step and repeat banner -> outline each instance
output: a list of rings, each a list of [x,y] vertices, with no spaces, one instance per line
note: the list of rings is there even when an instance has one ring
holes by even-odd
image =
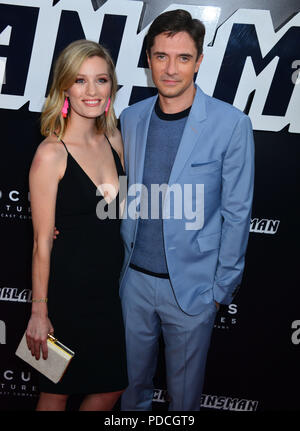
[[[47,93],[52,63],[59,51],[73,40],[85,38],[99,41],[109,49],[116,64],[119,88],[115,108],[118,116],[125,107],[155,93],[145,56],[144,39],[152,20],[163,11],[182,8],[203,21],[207,29],[204,46],[204,59],[195,80],[206,93],[236,106],[250,116],[254,130],[256,157],[255,191],[246,266],[241,290],[231,305],[222,306],[217,316],[208,360],[205,385],[201,405],[204,410],[241,412],[300,410],[299,384],[300,342],[300,294],[298,252],[298,186],[300,131],[300,0],[259,1],[247,0],[142,1],[134,0],[81,1],[77,0],[8,0],[0,3],[0,234],[1,242],[0,281],[0,410],[34,410],[39,392],[36,372],[15,356],[14,352],[26,328],[30,313],[31,285],[32,227],[28,186],[28,172],[34,152],[42,138],[39,132],[40,113]],[[161,352],[155,379],[154,409],[167,410],[164,360]]]

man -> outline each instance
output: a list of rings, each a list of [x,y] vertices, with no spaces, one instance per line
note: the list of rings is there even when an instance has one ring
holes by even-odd
[[[202,23],[183,10],[174,10],[158,16],[151,25],[147,37],[147,57],[153,80],[158,90],[158,96],[144,100],[125,109],[120,117],[129,190],[128,201],[128,213],[122,224],[122,233],[125,245],[125,259],[120,289],[126,333],[129,385],[122,397],[122,410],[150,410],[153,396],[153,378],[156,370],[159,336],[164,335],[167,387],[170,400],[169,410],[199,410],[204,376],[206,358],[215,318],[219,304],[230,304],[241,281],[248,237],[253,187],[253,137],[250,119],[245,114],[230,105],[206,95],[194,83],[193,79],[203,59],[202,48],[205,30]],[[172,193],[165,192],[163,205],[156,205],[153,218],[153,185],[167,184]],[[136,215],[132,216],[134,190],[142,195],[140,205],[136,207]],[[191,223],[191,214],[196,219]]]

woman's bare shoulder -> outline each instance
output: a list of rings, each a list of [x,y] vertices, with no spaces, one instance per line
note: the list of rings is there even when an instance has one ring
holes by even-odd
[[[62,172],[66,161],[66,157],[67,153],[62,143],[55,137],[50,136],[44,139],[38,146],[31,165],[31,173],[36,172],[42,172],[39,170],[50,170]]]
[[[52,161],[56,161],[64,159],[66,154],[66,150],[63,145],[61,141],[58,140],[56,136],[49,136],[42,141],[37,148],[35,155],[35,159],[36,157],[42,161],[46,161],[48,162]]]

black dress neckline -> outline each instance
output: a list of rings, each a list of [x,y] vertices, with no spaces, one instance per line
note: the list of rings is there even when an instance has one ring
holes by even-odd
[[[64,146],[67,152],[68,157],[70,157],[75,163],[78,166],[80,170],[93,186],[97,191],[98,187],[94,182],[76,159],[69,151],[65,143],[61,138],[60,140]],[[117,165],[119,165],[120,169],[121,172],[124,173],[124,171],[118,154],[111,144],[107,136],[105,135],[104,135],[107,140],[109,144],[114,158],[117,175],[119,176],[118,174],[119,170]],[[116,199],[119,194],[119,189],[116,197],[112,202]],[[101,196],[104,198],[103,194]]]

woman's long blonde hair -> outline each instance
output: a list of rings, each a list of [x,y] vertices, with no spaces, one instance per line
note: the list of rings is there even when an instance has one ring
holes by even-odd
[[[111,102],[106,116],[103,114],[96,118],[96,127],[98,132],[110,135],[114,134],[117,122],[113,106],[117,90],[117,81],[114,64],[108,51],[103,47],[95,42],[83,39],[84,40],[78,40],[70,44],[64,49],[56,60],[53,73],[52,84],[48,95],[46,99],[41,117],[41,133],[45,136],[49,136],[55,132],[59,139],[63,136],[68,122],[68,116],[64,119],[61,112],[65,99],[65,91],[71,87],[74,83],[79,70],[83,62],[88,58],[96,56],[102,58],[106,61],[111,82]]]

